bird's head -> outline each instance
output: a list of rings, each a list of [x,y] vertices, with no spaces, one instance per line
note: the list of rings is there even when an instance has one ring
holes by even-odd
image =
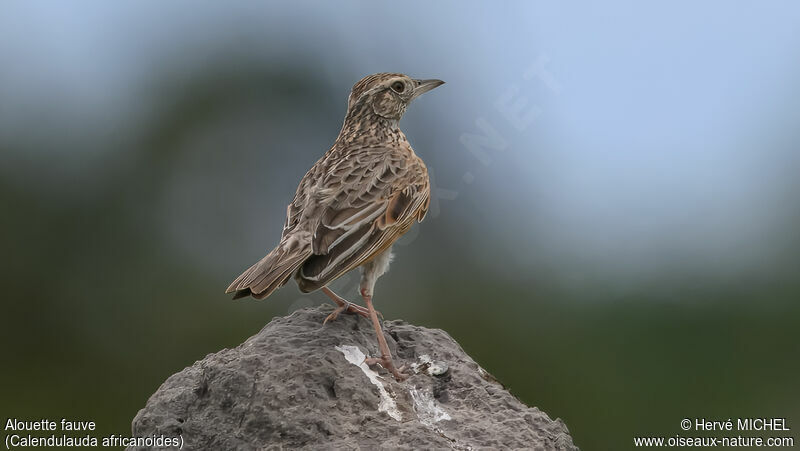
[[[353,86],[348,102],[348,117],[374,114],[390,120],[399,120],[405,112],[408,105],[418,96],[443,84],[443,81],[435,79],[422,80],[418,79],[413,79],[403,74],[391,73],[378,73],[363,78]]]

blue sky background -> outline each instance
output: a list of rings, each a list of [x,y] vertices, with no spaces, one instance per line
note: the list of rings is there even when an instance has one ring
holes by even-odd
[[[433,119],[441,124],[433,139],[436,149],[418,149],[435,172],[442,187],[460,194],[451,217],[480,211],[486,223],[502,223],[514,241],[502,255],[495,255],[474,239],[474,251],[493,269],[507,260],[529,265],[533,253],[573,265],[590,264],[636,272],[690,265],[731,274],[755,270],[783,244],[774,229],[796,215],[796,153],[800,6],[788,1],[765,4],[609,2],[579,7],[561,3],[521,2],[498,8],[494,4],[455,2],[385,4],[351,3],[179,2],[88,2],[46,5],[39,2],[5,3],[0,18],[0,55],[6,63],[0,73],[0,133],[10,137],[28,132],[30,121],[41,121],[34,139],[65,133],[74,139],[118,129],[121,121],[134,128],[159,106],[152,80],[170,71],[189,78],[215,55],[239,55],[277,65],[300,62],[329,83],[330,101],[344,103],[349,85],[367,72],[394,71],[445,79],[449,85],[411,110],[405,126],[411,138]],[[457,141],[462,133],[475,133],[478,118],[486,119],[509,145],[505,151],[491,155],[492,164],[485,166]],[[88,155],[123,151],[86,146],[39,146],[35,149],[63,163],[43,170],[83,169]],[[516,129],[494,105],[498,98],[510,92],[541,112],[525,130]],[[541,79],[524,75],[541,57],[557,91]]]

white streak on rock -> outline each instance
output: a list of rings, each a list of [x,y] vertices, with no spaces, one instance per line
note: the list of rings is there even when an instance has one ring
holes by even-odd
[[[435,423],[444,420],[451,420],[450,416],[435,400],[431,394],[427,391],[410,388],[409,391],[413,401],[415,410],[421,423],[429,427],[433,427]]]
[[[366,356],[358,347],[349,345],[335,346],[335,349],[340,351],[348,362],[359,367],[369,379],[378,389],[381,399],[378,408],[379,411],[386,412],[392,418],[398,421],[402,421],[402,416],[393,397],[389,393],[381,381],[379,375],[364,363]]]

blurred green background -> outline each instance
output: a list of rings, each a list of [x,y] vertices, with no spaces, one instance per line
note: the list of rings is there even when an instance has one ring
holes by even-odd
[[[366,74],[390,70],[448,82],[410,107],[402,126],[435,178],[430,217],[397,244],[393,270],[378,283],[375,303],[385,316],[448,331],[479,363],[524,401],[566,421],[577,445],[585,449],[629,449],[634,435],[678,435],[681,418],[786,417],[791,428],[800,428],[800,206],[799,7],[790,2],[734,7],[726,3],[650,5],[618,1],[577,11],[561,4],[403,3],[130,2],[63,4],[4,2],[0,9],[0,197],[2,208],[2,360],[0,404],[3,417],[92,419],[102,434],[128,434],[133,416],[166,378],[209,353],[238,345],[274,317],[326,301],[320,293],[302,295],[292,283],[265,301],[232,301],[222,292],[233,278],[275,245],[296,183],[338,134],[351,84]],[[333,286],[354,299],[356,277],[344,277]]]

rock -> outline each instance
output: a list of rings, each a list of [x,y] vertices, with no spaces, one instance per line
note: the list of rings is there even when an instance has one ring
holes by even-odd
[[[322,321],[333,308],[328,305],[296,311],[288,317],[275,318],[258,333],[236,348],[222,350],[169,377],[135,416],[132,426],[135,437],[183,437],[185,449],[241,450],[282,448],[373,449],[382,447],[408,449],[508,449],[575,450],[566,425],[559,419],[553,420],[537,408],[524,405],[476,363],[444,331],[411,325],[401,321],[384,321],[384,332],[397,364],[408,364],[413,375],[401,384],[379,366],[371,368],[362,363],[365,354],[379,356],[374,330],[369,321],[356,315],[340,315],[338,319],[323,326]]]

